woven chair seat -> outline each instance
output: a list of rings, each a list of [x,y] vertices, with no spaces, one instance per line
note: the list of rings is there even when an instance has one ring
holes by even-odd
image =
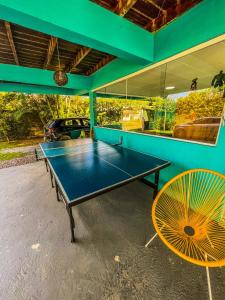
[[[154,226],[159,236],[166,245],[169,248],[180,257],[192,263],[207,267],[216,267],[225,265],[225,176],[210,170],[198,169],[194,169],[183,173],[170,180],[162,189],[157,196],[153,204],[152,215]]]

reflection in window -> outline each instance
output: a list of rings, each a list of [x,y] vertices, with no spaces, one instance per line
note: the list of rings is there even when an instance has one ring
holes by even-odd
[[[130,99],[110,98],[106,98],[106,94],[105,97],[102,96],[97,99],[97,120],[99,125],[103,126],[117,129],[130,130],[135,130],[141,127],[142,122],[141,121],[141,115],[142,109],[148,102],[144,99],[136,100]]]
[[[162,98],[160,97],[157,97],[150,99],[148,108],[147,106],[143,107],[142,112],[142,126],[141,131],[145,133],[154,134],[158,134],[166,136],[172,136],[172,131],[174,124],[175,120],[176,104],[174,100]]]
[[[176,112],[175,125],[173,131],[173,137],[206,142],[215,143],[217,136],[220,124],[221,116],[224,104],[224,99],[220,90],[216,89],[205,89],[207,90],[192,92],[185,97],[178,98],[176,101]]]
[[[215,143],[218,135],[225,98],[225,43],[222,42],[192,53],[181,58],[131,77],[127,80],[123,80],[98,91],[101,98],[98,98],[98,119],[99,125],[119,129],[154,135],[166,136],[167,137],[209,143]]]

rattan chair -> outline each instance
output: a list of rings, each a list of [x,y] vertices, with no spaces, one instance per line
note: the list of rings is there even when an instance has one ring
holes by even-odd
[[[182,258],[194,264],[201,266],[206,267],[209,296],[212,300],[211,286],[209,272],[209,267],[220,267],[225,265],[225,176],[213,171],[202,169],[193,169],[185,172],[175,177],[166,184],[158,194],[154,201],[152,209],[152,218],[156,233],[145,246],[148,247],[153,240],[158,235],[168,248]]]

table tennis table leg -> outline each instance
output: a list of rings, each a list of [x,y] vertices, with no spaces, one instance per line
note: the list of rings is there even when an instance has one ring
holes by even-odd
[[[72,212],[72,208],[68,206],[66,206],[67,211],[69,216],[70,223],[71,237],[71,243],[74,243],[75,241],[74,228],[75,230],[75,223],[74,218]]]
[[[45,163],[47,172],[48,172],[48,165],[47,160],[48,159],[44,158]]]
[[[38,156],[37,149],[35,147],[34,152],[36,161],[38,161]]]
[[[159,175],[159,171],[157,171],[156,170],[155,175],[154,183],[149,181],[144,178],[141,178],[140,181],[141,181],[152,188],[153,188],[154,192],[153,193],[153,200],[154,200],[158,192]]]
[[[59,188],[57,183],[55,179],[55,185],[56,191],[57,201],[60,201],[59,192]]]
[[[53,178],[53,174],[51,169],[49,169],[50,171],[50,175],[52,188],[54,188]]]
[[[159,175],[159,171],[156,171],[155,174],[155,179],[154,184],[155,186],[153,196],[153,198],[154,200],[157,195],[158,191]]]

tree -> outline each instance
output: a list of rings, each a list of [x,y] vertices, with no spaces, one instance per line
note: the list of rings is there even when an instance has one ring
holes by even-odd
[[[98,98],[97,101],[97,110],[98,122],[102,125],[111,125],[120,123],[122,119],[123,111],[126,110],[140,110],[144,107],[149,105],[149,101],[143,100],[117,99],[119,98]]]
[[[3,138],[9,141],[9,136],[10,126],[11,116],[13,112],[13,106],[12,106],[7,102],[7,98],[8,94],[4,93],[3,93],[2,97],[0,97],[0,134],[0,138]]]
[[[34,128],[42,130],[44,125],[53,119],[59,118],[76,117],[89,117],[89,97],[73,96],[47,95],[12,93],[2,93],[0,96],[0,109],[1,113],[0,130],[0,135],[5,138],[13,139],[22,137],[26,137],[32,134]],[[124,99],[111,99],[97,98],[97,107],[98,121],[101,125],[116,124],[120,124],[124,109],[142,109],[142,107],[148,105],[149,101],[144,101]]]
[[[177,109],[176,111],[178,115],[183,115],[190,116],[194,114],[196,118],[207,117],[221,117],[221,116],[225,102],[225,100],[222,96],[221,91],[217,89],[207,89],[207,90],[195,92],[191,92],[188,96],[184,97],[181,98],[177,100]]]

